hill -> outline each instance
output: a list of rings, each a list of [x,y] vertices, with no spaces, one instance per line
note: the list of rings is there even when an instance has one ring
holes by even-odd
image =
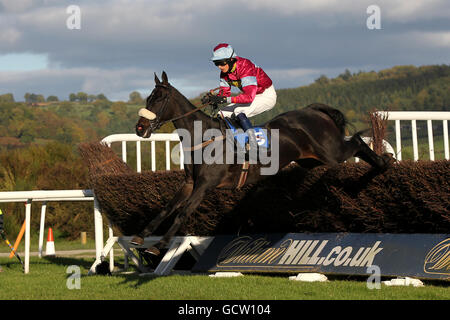
[[[351,122],[362,122],[368,112],[374,109],[383,110],[409,110],[419,111],[423,110],[444,111],[450,111],[450,65],[432,65],[419,67],[411,66],[399,66],[379,71],[351,73],[347,70],[342,74],[333,79],[329,79],[325,76],[321,76],[310,85],[289,89],[277,89],[277,104],[273,109],[254,118],[254,123],[264,123],[278,114],[306,106],[314,102],[321,102],[340,109]]]

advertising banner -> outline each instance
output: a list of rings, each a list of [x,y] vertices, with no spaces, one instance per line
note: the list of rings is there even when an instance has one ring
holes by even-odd
[[[367,275],[367,267],[378,266],[382,276],[405,276],[423,278],[434,278],[445,279],[450,278],[450,234],[367,234],[345,233],[289,233],[287,234],[263,234],[232,236],[216,236],[200,259],[194,267],[192,271],[203,272],[235,271],[244,272],[273,272],[290,273],[313,272],[329,274],[360,275]]]

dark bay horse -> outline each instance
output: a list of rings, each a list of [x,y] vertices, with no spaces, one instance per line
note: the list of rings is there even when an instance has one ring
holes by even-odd
[[[371,150],[358,133],[354,135],[349,139],[345,139],[345,132],[346,120],[340,111],[323,104],[316,103],[299,110],[291,111],[281,114],[264,124],[264,128],[269,132],[278,128],[279,168],[283,168],[293,161],[297,161],[301,166],[302,160],[313,160],[313,166],[322,165],[335,165],[355,156],[367,162],[381,172],[389,166],[392,158],[388,155],[379,156]],[[192,138],[189,143],[183,139],[181,143],[184,150],[185,160],[185,182],[169,203],[145,228],[140,234],[134,236],[130,243],[143,245],[143,238],[153,233],[164,220],[175,212],[178,212],[171,227],[157,244],[146,251],[152,254],[159,255],[161,250],[175,234],[185,219],[194,212],[204,197],[206,191],[215,188],[235,188],[240,182],[240,176],[242,172],[242,164],[237,163],[227,164],[214,163],[210,164],[191,161],[194,155]],[[169,84],[167,74],[163,72],[161,82],[155,73],[155,87],[151,94],[146,101],[146,108],[140,110],[136,130],[137,135],[142,137],[147,138],[164,123],[171,121],[178,130],[182,129],[194,135],[196,121],[202,121],[202,133],[209,129],[223,130],[223,120],[212,118],[198,109],[176,89]],[[247,170],[245,184],[252,184],[264,178],[260,172],[261,164],[253,164]],[[225,139],[214,143],[227,143]],[[205,146],[200,145],[200,150]]]

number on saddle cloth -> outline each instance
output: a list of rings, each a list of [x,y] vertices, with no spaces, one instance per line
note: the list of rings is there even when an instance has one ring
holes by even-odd
[[[227,126],[232,132],[235,140],[236,140],[239,148],[245,148],[246,143],[248,143],[249,136],[247,132],[242,132],[242,128],[238,128],[238,122],[233,123],[232,119],[230,119],[225,117],[224,119]],[[267,130],[263,128],[259,127],[254,127],[255,137],[259,148],[260,147],[269,148],[269,140],[267,134]]]

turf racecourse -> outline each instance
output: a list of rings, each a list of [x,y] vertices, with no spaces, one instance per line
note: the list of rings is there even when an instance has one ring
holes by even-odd
[[[2,269],[0,273],[0,300],[7,300],[450,300],[450,281],[424,281],[425,287],[416,288],[410,287],[386,287],[383,283],[380,289],[368,289],[365,277],[351,280],[347,277],[329,277],[330,281],[323,283],[306,283],[289,280],[287,275],[247,275],[235,278],[212,278],[207,275],[185,274],[175,274],[162,277],[115,273],[111,276],[87,276],[88,271],[94,259],[90,257],[68,257],[44,258],[30,257],[30,274],[24,275],[20,264],[17,260],[1,257],[0,262]],[[79,289],[68,289],[75,284],[68,266],[78,266],[81,273]],[[116,266],[121,267],[124,259],[116,257]]]

